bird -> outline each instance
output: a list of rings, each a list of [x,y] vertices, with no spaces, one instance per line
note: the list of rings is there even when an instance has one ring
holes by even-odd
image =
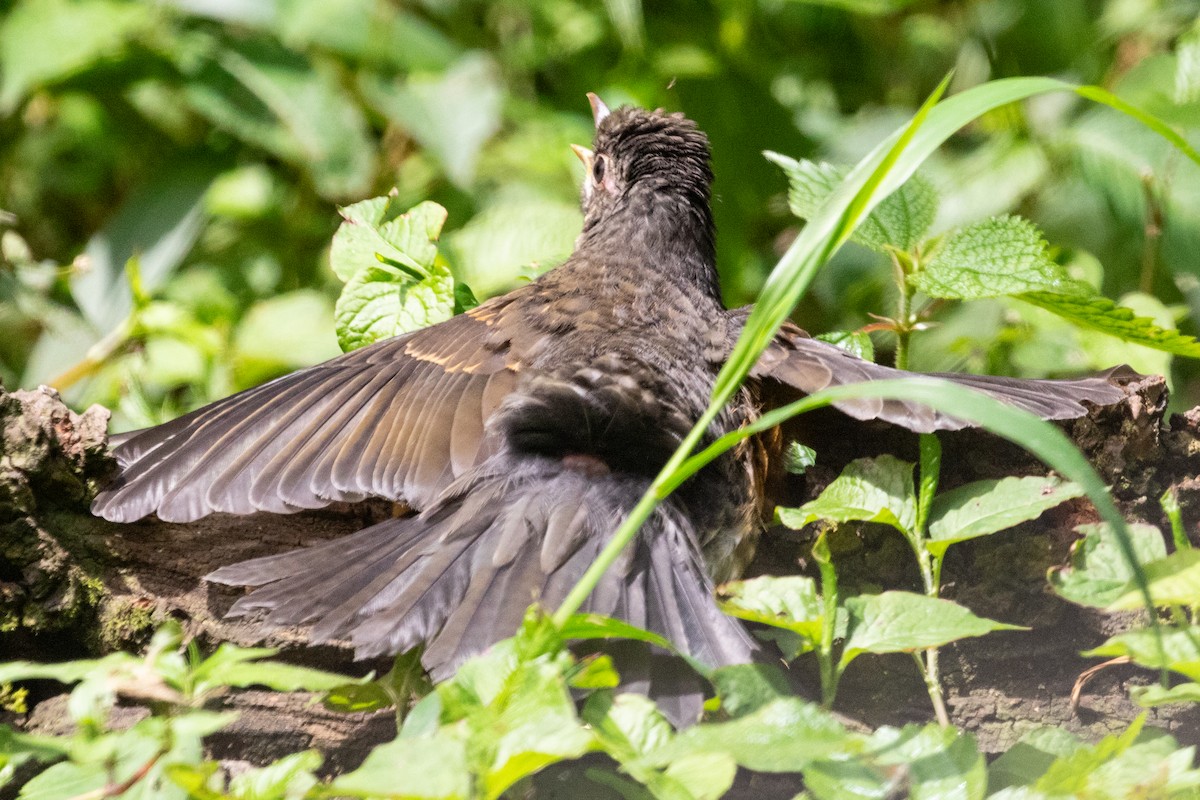
[[[580,194],[584,225],[569,259],[535,280],[441,323],[381,341],[212,403],[164,424],[111,438],[120,474],[94,498],[94,513],[120,523],[155,514],[163,521],[188,522],[212,513],[287,513],[376,497],[405,504],[414,511],[329,542],[223,567],[205,577],[212,582],[253,588],[231,607],[230,615],[256,614],[268,625],[308,626],[311,642],[348,641],[359,659],[392,654],[423,644],[422,662],[435,680],[447,679],[464,660],[515,632],[532,601],[552,608],[570,591],[707,406],[718,373],[748,318],[749,308],[725,309],[718,280],[709,141],[684,114],[624,106],[613,110],[589,93],[596,128],[591,148],[575,147],[587,170]],[[718,457],[661,503],[581,609],[612,616],[666,637],[680,651],[709,666],[747,663],[761,656],[760,644],[714,601],[714,587],[744,570],[775,507],[770,488],[784,460],[782,436],[761,435]],[[910,374],[861,359],[786,322],[737,394],[708,427],[706,443],[750,423],[771,407],[831,386]],[[1091,406],[1119,403],[1124,371],[1060,381],[940,374],[1052,421],[1083,416]],[[918,432],[963,428],[967,423],[915,403],[862,398],[835,404],[847,424],[873,419]]]

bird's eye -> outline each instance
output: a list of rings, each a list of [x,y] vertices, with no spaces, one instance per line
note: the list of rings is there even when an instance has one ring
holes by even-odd
[[[593,166],[593,180],[597,183],[601,183],[605,177],[606,171],[607,157],[603,155],[596,156]]]

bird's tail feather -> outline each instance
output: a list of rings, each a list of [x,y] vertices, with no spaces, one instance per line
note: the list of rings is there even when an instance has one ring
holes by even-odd
[[[261,587],[236,603],[230,614],[265,611],[267,624],[312,624],[314,640],[349,639],[360,658],[395,653],[425,641],[424,664],[438,680],[449,675],[464,659],[515,632],[528,605],[537,599],[549,608],[558,604],[590,565],[645,487],[645,478],[616,474],[596,476],[568,469],[555,459],[517,459],[497,455],[452,485],[439,502],[418,516],[385,521],[351,536],[306,549],[231,565],[208,576],[211,581]],[[758,648],[741,625],[717,609],[696,536],[685,516],[665,502],[591,595],[583,610],[615,616],[664,636],[682,650],[711,666],[752,661]]]

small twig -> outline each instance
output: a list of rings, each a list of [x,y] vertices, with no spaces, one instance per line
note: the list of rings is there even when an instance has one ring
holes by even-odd
[[[1111,666],[1130,663],[1131,659],[1127,656],[1121,656],[1101,663],[1090,668],[1081,673],[1075,683],[1071,693],[1069,709],[1072,714],[1076,714],[1083,690],[1086,685],[1095,675]]]
[[[75,796],[70,800],[101,800],[118,797],[126,792],[144,778],[161,758],[167,753],[169,749],[160,749],[152,758],[136,770],[125,780],[116,783],[111,782],[102,787]]]

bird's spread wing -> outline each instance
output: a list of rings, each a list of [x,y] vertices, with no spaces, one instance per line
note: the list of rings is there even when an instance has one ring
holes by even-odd
[[[834,345],[812,338],[794,325],[785,325],[751,371],[751,379],[771,381],[800,395],[808,395],[829,387],[868,381],[912,377],[916,374],[862,360]],[[1049,420],[1078,418],[1087,413],[1090,404],[1103,406],[1118,403],[1126,396],[1120,385],[1139,376],[1127,367],[1118,367],[1096,376],[1072,380],[1036,380],[952,373],[929,373],[924,376],[942,378],[985,393],[1001,401]],[[849,416],[863,420],[877,419],[918,432],[961,429],[971,424],[918,403],[877,398],[837,401],[834,406]]]
[[[227,398],[158,427],[114,437],[115,453],[123,473],[94,500],[93,511],[113,521],[132,521],[154,512],[167,521],[190,521],[213,512],[248,513],[256,511],[287,512],[376,495],[422,507],[456,477],[484,458],[490,448],[484,422],[514,386],[528,335],[516,313],[506,313],[508,298],[501,298],[436,326],[375,344]]]

